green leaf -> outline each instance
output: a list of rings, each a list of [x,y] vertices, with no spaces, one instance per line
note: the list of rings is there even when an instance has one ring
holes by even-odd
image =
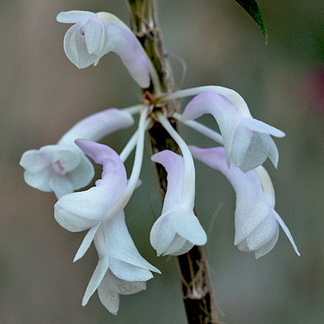
[[[267,33],[266,29],[261,10],[256,0],[235,0],[253,19],[259,27],[265,39],[267,39]]]

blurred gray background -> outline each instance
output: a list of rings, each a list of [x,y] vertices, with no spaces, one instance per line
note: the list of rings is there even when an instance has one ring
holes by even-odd
[[[252,254],[241,253],[233,244],[234,191],[223,176],[197,163],[197,184],[196,207],[203,225],[210,237],[205,249],[211,268],[211,273],[222,323],[228,324],[323,323],[323,269],[323,155],[324,85],[323,42],[323,2],[303,0],[260,1],[269,33],[268,46],[264,42],[261,33],[248,15],[232,0],[160,0],[160,21],[167,50],[174,68],[179,88],[213,84],[236,89],[247,100],[253,116],[281,129],[287,134],[286,138],[276,140],[280,153],[279,170],[266,163],[276,189],[276,209],[290,228],[302,255],[297,257],[282,231],[278,243],[272,252],[257,261]],[[73,234],[61,228],[53,218],[54,195],[37,191],[24,184],[23,171],[18,164],[22,152],[56,142],[69,127],[91,113],[110,107],[125,107],[137,104],[140,91],[114,53],[104,57],[96,67],[79,70],[70,63],[63,52],[62,39],[69,25],[56,23],[55,18],[60,11],[76,9],[112,12],[128,23],[125,1],[45,0],[0,0],[0,66],[1,138],[0,161],[1,174],[0,189],[1,210],[0,227],[0,323],[17,324],[46,323],[50,324],[155,323],[186,323],[176,266],[172,258],[157,258],[149,243],[149,231],[161,208],[154,172],[147,153],[141,177],[143,182],[126,209],[127,223],[138,248],[145,258],[162,270],[163,274],[148,282],[147,291],[122,298],[118,317],[109,314],[100,303],[96,293],[85,308],[81,306],[82,297],[97,262],[97,256],[93,246],[81,260],[73,264],[72,259],[85,233]],[[106,142],[119,152],[132,133],[132,129],[108,137]],[[184,128],[182,133],[191,143],[207,146],[211,143]],[[205,123],[215,124],[207,117]],[[183,62],[188,67],[184,73]]]

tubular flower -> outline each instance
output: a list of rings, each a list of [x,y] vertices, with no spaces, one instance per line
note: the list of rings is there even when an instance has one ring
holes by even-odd
[[[112,108],[92,115],[82,120],[75,125],[61,138],[57,144],[44,146],[38,150],[30,150],[24,153],[21,158],[20,164],[25,170],[24,177],[27,184],[42,191],[49,192],[53,191],[56,195],[59,198],[89,184],[94,175],[94,170],[92,165],[88,159],[80,149],[73,142],[78,138],[83,138],[93,140],[98,140],[113,132],[130,126],[133,122],[133,118],[129,113]]]
[[[135,36],[124,23],[115,16],[111,14],[102,12],[96,13],[85,11],[70,11],[68,12],[61,12],[57,17],[57,21],[63,23],[71,23],[76,24],[69,28],[64,37],[64,49],[67,56],[71,62],[81,69],[92,65],[97,65],[102,56],[110,52],[114,52],[119,56],[133,78],[142,88],[147,88],[150,82],[149,77],[149,62],[146,54]]]
[[[66,229],[72,232],[77,232],[89,230],[79,249],[75,259],[76,260],[82,257],[89,247],[101,223],[101,222],[110,220],[123,211],[124,205],[123,200],[125,197],[127,182],[126,171],[124,165],[116,152],[112,149],[105,145],[85,140],[76,140],[77,145],[90,157],[97,163],[103,165],[102,178],[96,181],[95,186],[85,191],[68,194],[60,198],[54,206],[54,217],[59,224]]]
[[[270,178],[264,168],[260,167],[245,173],[233,164],[229,168],[226,162],[225,151],[223,147],[204,149],[192,146],[190,148],[194,158],[223,173],[231,183],[236,192],[235,227],[235,238],[234,243],[241,251],[254,252],[257,259],[258,258],[268,253],[275,245],[278,239],[280,224],[291,243],[296,253],[299,255],[296,245],[289,230],[279,215],[274,209],[275,205],[275,199],[274,192]]]
[[[168,184],[167,190],[163,205],[162,214],[154,224],[151,230],[150,237],[151,244],[156,250],[158,255],[180,255],[189,251],[195,245],[202,245],[206,244],[207,238],[206,234],[199,222],[193,211],[195,187],[194,186],[195,174],[186,172],[184,158],[177,154],[167,150],[152,155],[152,161],[162,164],[166,170],[168,174],[167,178]],[[190,177],[189,181],[184,177]]]
[[[212,114],[219,126],[220,131],[223,137],[224,145],[226,152],[227,163],[229,164],[230,159],[242,170],[246,172],[255,168],[260,165],[269,157],[273,164],[277,167],[279,156],[278,151],[276,146],[270,135],[278,137],[283,137],[285,133],[258,120],[252,118],[247,106],[241,106],[239,110],[229,99],[212,91],[208,91],[200,94],[190,101],[181,117],[184,120],[188,120],[195,119],[206,113]]]
[[[101,302],[110,312],[116,315],[119,307],[119,295],[122,294],[126,295],[136,293],[146,288],[146,281],[153,278],[151,271],[159,273],[161,272],[145,260],[139,253],[135,246],[126,226],[124,213],[123,211],[109,220],[102,222],[94,238],[94,243],[98,253],[99,261],[86,290],[82,303],[84,307],[92,295],[97,290]]]

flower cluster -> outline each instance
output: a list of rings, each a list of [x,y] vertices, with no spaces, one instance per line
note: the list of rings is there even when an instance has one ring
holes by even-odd
[[[263,256],[273,248],[278,239],[280,225],[298,255],[298,250],[286,225],[275,210],[274,190],[268,174],[261,165],[268,157],[277,167],[279,154],[276,146],[271,136],[284,137],[283,132],[252,117],[244,99],[236,91],[218,86],[208,86],[181,90],[168,94],[161,93],[154,69],[144,50],[128,27],[112,14],[81,11],[61,12],[57,17],[58,22],[74,24],[67,32],[64,38],[64,47],[67,57],[79,68],[84,68],[92,64],[96,65],[103,56],[111,51],[119,55],[130,74],[140,87],[147,88],[151,81],[156,89],[152,101],[123,109],[111,108],[85,118],[72,127],[56,144],[25,152],[19,162],[25,170],[25,181],[31,186],[43,191],[53,191],[58,199],[54,209],[55,220],[63,227],[72,233],[88,230],[74,260],[82,258],[93,241],[98,253],[99,260],[85,293],[82,303],[84,306],[97,289],[102,304],[113,314],[117,314],[120,294],[132,294],[144,289],[147,281],[153,277],[152,272],[161,273],[140,255],[126,227],[124,209],[138,185],[143,158],[145,132],[155,123],[160,123],[179,147],[181,155],[166,149],[150,157],[165,168],[167,175],[167,190],[161,214],[152,227],[149,240],[158,255],[180,255],[187,252],[195,245],[201,246],[207,243],[207,236],[194,212],[195,188],[195,175],[194,158],[225,175],[236,192],[235,229],[235,243],[241,251],[255,252],[256,258]],[[189,147],[170,123],[170,117],[214,140],[219,146],[208,148]],[[98,142],[106,135],[134,125],[134,115],[139,115],[137,129],[125,147],[119,154],[111,148]],[[181,114],[161,109],[154,109],[153,103],[165,107],[171,100],[193,96]],[[89,158],[102,166],[102,177],[87,191],[74,192],[88,185],[94,176],[94,170]],[[218,125],[220,134],[196,121],[202,114],[211,114]],[[132,171],[128,179],[124,163],[134,149],[135,153]]]

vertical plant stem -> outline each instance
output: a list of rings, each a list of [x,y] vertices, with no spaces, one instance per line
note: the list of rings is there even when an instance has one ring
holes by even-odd
[[[177,257],[178,267],[180,275],[184,304],[189,324],[197,324],[218,323],[218,319],[212,287],[210,283],[208,265],[205,256],[201,247],[194,246],[188,253]],[[151,60],[156,70],[160,83],[161,91],[165,93],[169,93],[175,90],[174,79],[171,66],[163,49],[157,18],[156,0],[126,0],[129,9],[131,28],[143,46],[147,54]],[[179,153],[180,149],[160,123],[155,122],[149,131],[152,149],[154,153],[162,151],[166,149]],[[164,168],[159,164],[155,164],[159,181],[159,185],[163,196],[165,195],[167,186],[167,175]],[[165,111],[174,112],[177,108],[177,102],[172,102],[163,107]],[[155,90],[152,82],[149,88],[143,90],[145,95],[150,95],[154,96]],[[170,122],[175,129],[177,128],[176,120],[170,118]],[[153,109],[161,109],[161,107],[153,107]]]

